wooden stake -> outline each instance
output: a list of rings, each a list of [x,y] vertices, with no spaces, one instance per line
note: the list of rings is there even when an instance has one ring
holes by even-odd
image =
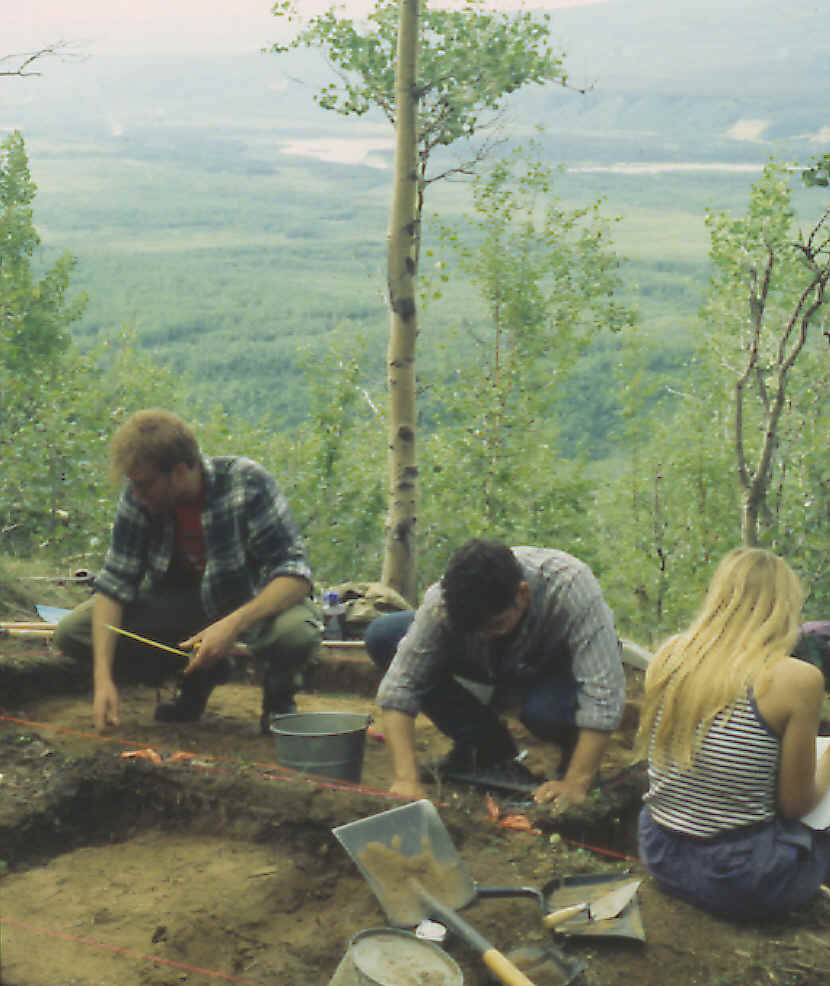
[[[0,627],[0,636],[7,636],[36,639],[39,638],[51,638],[54,631],[50,629],[32,629],[4,628]]]
[[[0,630],[35,630],[52,631],[56,628],[56,623],[50,623],[42,621],[0,621]]]

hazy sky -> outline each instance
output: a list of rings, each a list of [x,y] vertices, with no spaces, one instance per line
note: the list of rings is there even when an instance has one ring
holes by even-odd
[[[57,40],[76,42],[91,54],[115,51],[138,53],[185,51],[222,51],[227,52],[255,50],[278,38],[279,23],[269,11],[273,0],[114,0],[16,0],[3,0],[4,14],[0,14],[0,36],[3,50],[0,54],[32,50]],[[330,0],[296,0],[303,14],[312,14],[331,7]],[[352,15],[360,16],[373,6],[373,0],[346,0],[343,4]],[[522,6],[522,0],[490,0],[493,8],[514,8]],[[550,0],[543,4],[549,7],[596,2],[592,0]],[[452,0],[441,0],[442,5],[452,6]],[[543,5],[530,1],[526,5],[530,7]]]

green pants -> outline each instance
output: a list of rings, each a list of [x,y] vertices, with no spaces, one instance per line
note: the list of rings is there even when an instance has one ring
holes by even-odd
[[[305,600],[274,617],[255,624],[240,638],[263,663],[266,691],[278,696],[292,694],[296,687],[296,679],[316,652],[321,638],[321,624],[318,608],[309,600]],[[204,611],[198,587],[165,586],[163,590],[144,592],[132,603],[124,606],[122,628],[173,647],[211,623]],[[181,671],[186,662],[184,658],[121,636],[117,642],[114,673],[116,680],[157,684]],[[59,649],[73,659],[92,662],[92,613],[94,601],[92,597],[75,608],[58,623],[53,639]]]

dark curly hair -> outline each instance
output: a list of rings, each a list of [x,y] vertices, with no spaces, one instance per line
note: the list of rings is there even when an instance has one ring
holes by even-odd
[[[519,585],[525,576],[512,550],[500,542],[472,539],[455,550],[451,557],[441,583],[448,618],[453,627],[464,632],[480,631],[492,618],[508,609],[515,601]]]

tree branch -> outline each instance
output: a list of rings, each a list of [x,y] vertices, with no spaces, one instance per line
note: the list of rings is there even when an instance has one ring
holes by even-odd
[[[764,495],[775,449],[777,445],[777,433],[779,420],[785,404],[787,375],[804,347],[811,319],[824,303],[824,294],[830,273],[830,266],[817,270],[812,281],[798,299],[793,314],[783,331],[778,353],[775,397],[768,412],[764,438],[756,472],[752,482],[750,496],[758,503],[764,505]],[[801,324],[798,337],[789,354],[786,353],[786,344],[797,322]],[[814,299],[805,310],[806,299],[814,293]]]
[[[49,57],[55,57],[61,60],[67,60],[80,58],[85,56],[71,50],[74,46],[75,42],[59,41],[32,52],[12,54],[0,57],[0,77],[41,77],[42,72],[32,69],[33,65]],[[11,63],[11,67],[7,67],[7,63]]]
[[[751,287],[749,301],[751,338],[746,366],[738,378],[735,389],[736,398],[735,417],[735,441],[738,477],[743,490],[750,491],[752,484],[747,466],[745,450],[743,442],[743,411],[744,387],[757,367],[760,345],[760,338],[770,281],[775,259],[773,249],[768,244],[768,254],[760,289],[758,289],[758,272],[753,270],[751,276]]]

